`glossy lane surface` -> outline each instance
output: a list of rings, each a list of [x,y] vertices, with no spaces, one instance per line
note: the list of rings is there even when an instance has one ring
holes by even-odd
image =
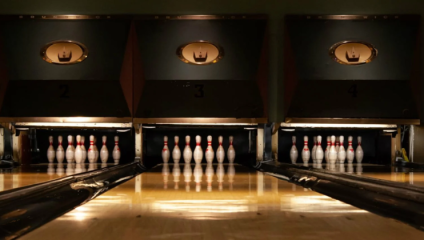
[[[251,171],[239,165],[176,165],[171,164],[159,166],[125,183],[26,235],[21,239],[200,239],[371,239],[423,239],[424,233],[397,221],[381,217],[330,198],[263,174],[259,172]]]
[[[15,188],[22,187],[29,185],[40,183],[75,174],[98,169],[114,165],[112,164],[33,164],[35,165],[22,166],[9,170],[0,170],[0,191],[3,191]]]

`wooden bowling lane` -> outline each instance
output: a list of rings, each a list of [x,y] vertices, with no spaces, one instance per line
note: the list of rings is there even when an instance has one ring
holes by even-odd
[[[25,186],[44,182],[71,175],[101,168],[114,165],[115,164],[68,164],[37,164],[25,166],[21,166],[10,170],[0,170],[0,191],[3,191],[11,189]]]
[[[346,163],[344,164],[336,164],[332,166],[325,164],[323,164],[317,168],[326,169],[330,171],[351,174],[379,179],[398,182],[424,187],[424,170],[416,170],[409,168],[400,168],[389,166],[380,165],[372,164],[359,164],[355,163],[351,164]],[[310,164],[306,165],[302,164],[297,164],[300,166],[306,166],[316,168],[318,167],[314,164]]]
[[[174,239],[345,239],[422,239],[424,233],[416,229],[392,219],[384,218],[314,192],[261,173],[249,170],[240,165],[225,165],[200,166],[167,164],[161,165],[122,184],[91,201],[27,234],[21,239]]]

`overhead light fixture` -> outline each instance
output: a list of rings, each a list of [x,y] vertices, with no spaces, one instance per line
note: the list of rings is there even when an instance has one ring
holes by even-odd
[[[397,132],[397,130],[395,129],[387,129],[383,130],[383,132]]]
[[[282,131],[290,132],[294,132],[295,130],[296,129],[291,129],[283,128]]]
[[[290,127],[311,128],[397,128],[397,124],[342,124],[324,123],[326,124],[318,123],[281,123],[281,127]]]
[[[15,126],[32,127],[79,127],[100,128],[130,128],[132,127],[132,123],[101,123],[79,122],[17,122],[16,121]]]
[[[256,130],[258,128],[249,127],[245,127],[244,130]]]
[[[118,129],[115,131],[120,132],[128,132],[132,130],[130,129]]]
[[[147,126],[143,125],[142,128],[149,129],[154,129],[157,127],[155,126]]]

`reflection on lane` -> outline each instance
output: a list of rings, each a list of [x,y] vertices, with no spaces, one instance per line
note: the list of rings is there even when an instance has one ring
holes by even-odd
[[[146,239],[322,239],[392,239],[397,236],[414,240],[423,233],[402,223],[381,217],[328,197],[256,171],[252,171],[236,164],[191,165],[187,164],[163,164],[124,183],[23,237],[22,239],[92,239],[96,238],[109,239]]]
[[[65,163],[66,164],[61,163],[57,164],[50,163],[48,164],[42,164],[26,166],[22,166],[11,170],[4,170],[0,169],[0,191],[3,191],[11,189],[25,186],[44,182],[71,175],[85,172],[99,169],[114,165],[116,164],[106,164],[102,163],[88,164],[77,164],[73,163],[69,164]]]

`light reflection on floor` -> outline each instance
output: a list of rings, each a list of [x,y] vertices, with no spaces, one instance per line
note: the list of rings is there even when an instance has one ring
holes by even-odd
[[[22,239],[189,239],[359,239],[421,239],[424,233],[395,220],[384,218],[306,189],[277,179],[259,172],[255,172],[238,165],[178,165],[171,164],[158,166],[150,172],[144,173],[49,223],[23,237]]]

